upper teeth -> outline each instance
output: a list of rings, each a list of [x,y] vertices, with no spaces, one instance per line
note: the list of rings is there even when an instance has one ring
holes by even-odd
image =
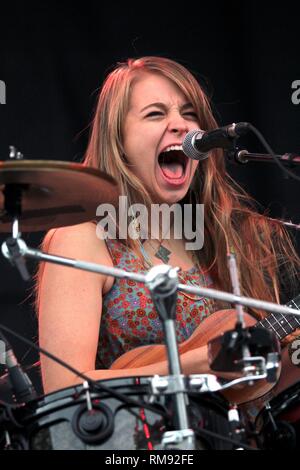
[[[182,145],[173,145],[168,147],[163,151],[165,152],[177,150],[180,151],[184,150],[182,149]]]

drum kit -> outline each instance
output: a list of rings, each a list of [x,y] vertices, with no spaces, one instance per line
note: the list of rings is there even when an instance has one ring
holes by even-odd
[[[7,371],[0,379],[0,449],[75,449],[134,450],[269,449],[281,447],[295,447],[297,443],[297,424],[300,420],[293,412],[300,400],[300,389],[297,383],[270,400],[268,395],[257,413],[251,416],[251,406],[240,405],[236,397],[242,388],[250,389],[263,382],[269,384],[269,390],[277,384],[281,363],[277,330],[261,324],[246,328],[243,306],[269,311],[273,319],[293,318],[300,325],[298,306],[295,302],[285,306],[241,296],[234,253],[227,257],[233,293],[178,283],[177,268],[162,264],[151,268],[146,275],[88,262],[53,255],[28,247],[22,237],[22,232],[45,231],[55,227],[73,225],[94,219],[97,206],[102,202],[116,204],[119,196],[117,184],[113,178],[97,169],[75,163],[26,159],[11,146],[10,159],[0,163],[0,231],[8,233],[8,237],[2,245],[2,253],[20,273],[23,279],[30,279],[26,264],[26,259],[48,262],[144,283],[148,288],[155,307],[162,321],[169,368],[167,376],[131,377],[94,381],[28,340],[18,335],[23,341],[75,373],[82,378],[82,383],[47,395],[37,393],[28,377],[27,371],[18,364],[11,347],[5,337],[4,332],[16,333],[0,323],[0,343],[6,346],[2,355]],[[175,331],[177,290],[226,302],[236,306],[236,319],[234,328],[208,342],[208,351],[211,373],[185,376],[182,372]]]

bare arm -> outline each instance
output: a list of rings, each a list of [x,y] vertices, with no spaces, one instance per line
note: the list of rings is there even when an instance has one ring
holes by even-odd
[[[93,370],[85,372],[86,375],[95,380],[104,380],[119,377],[142,376],[150,376],[156,374],[161,375],[165,375],[169,374],[167,361],[162,361],[155,364],[137,368],[108,370]],[[213,373],[209,367],[207,359],[207,346],[204,346],[185,353],[181,355],[180,360],[181,360],[182,372],[186,375],[204,373]],[[76,383],[82,382],[82,380],[77,376]]]
[[[102,291],[108,278],[102,275],[92,273],[48,263],[45,263],[42,276],[39,285],[39,304],[38,308],[39,320],[39,340],[41,346],[80,371],[95,370],[95,359],[97,350],[102,304]],[[47,238],[51,239],[47,250],[51,253],[64,256],[108,265],[112,263],[104,242],[96,237],[96,227],[91,222],[70,227],[60,228],[47,234]],[[41,364],[44,389],[45,393],[72,385],[76,380],[76,376],[61,366],[41,355]]]

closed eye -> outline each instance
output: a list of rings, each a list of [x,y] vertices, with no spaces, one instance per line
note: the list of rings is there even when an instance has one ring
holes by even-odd
[[[145,116],[147,117],[163,116],[163,112],[157,111],[152,111]],[[198,117],[196,113],[191,111],[192,112],[186,112],[182,115],[187,116],[189,116],[193,118],[197,119]]]
[[[149,113],[145,116],[148,117],[153,117],[159,115],[163,115],[163,113],[159,111],[154,111]]]
[[[195,112],[189,111],[191,112],[185,112],[184,115],[186,116],[190,116],[196,119],[198,118],[197,113]]]

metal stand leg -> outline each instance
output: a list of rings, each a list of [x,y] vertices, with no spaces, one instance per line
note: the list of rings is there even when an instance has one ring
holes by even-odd
[[[155,306],[162,320],[165,334],[167,352],[170,378],[164,377],[164,388],[168,387],[172,387],[173,396],[176,415],[174,424],[175,430],[165,433],[162,440],[162,448],[169,448],[191,450],[195,449],[194,432],[189,427],[187,412],[188,399],[185,390],[184,378],[181,372],[181,366],[176,337],[175,321],[176,315],[176,306],[178,282],[177,269],[166,265],[159,265],[151,269],[146,277],[146,284],[150,291]],[[156,378],[156,387],[159,386]],[[168,382],[166,385],[166,378]]]

